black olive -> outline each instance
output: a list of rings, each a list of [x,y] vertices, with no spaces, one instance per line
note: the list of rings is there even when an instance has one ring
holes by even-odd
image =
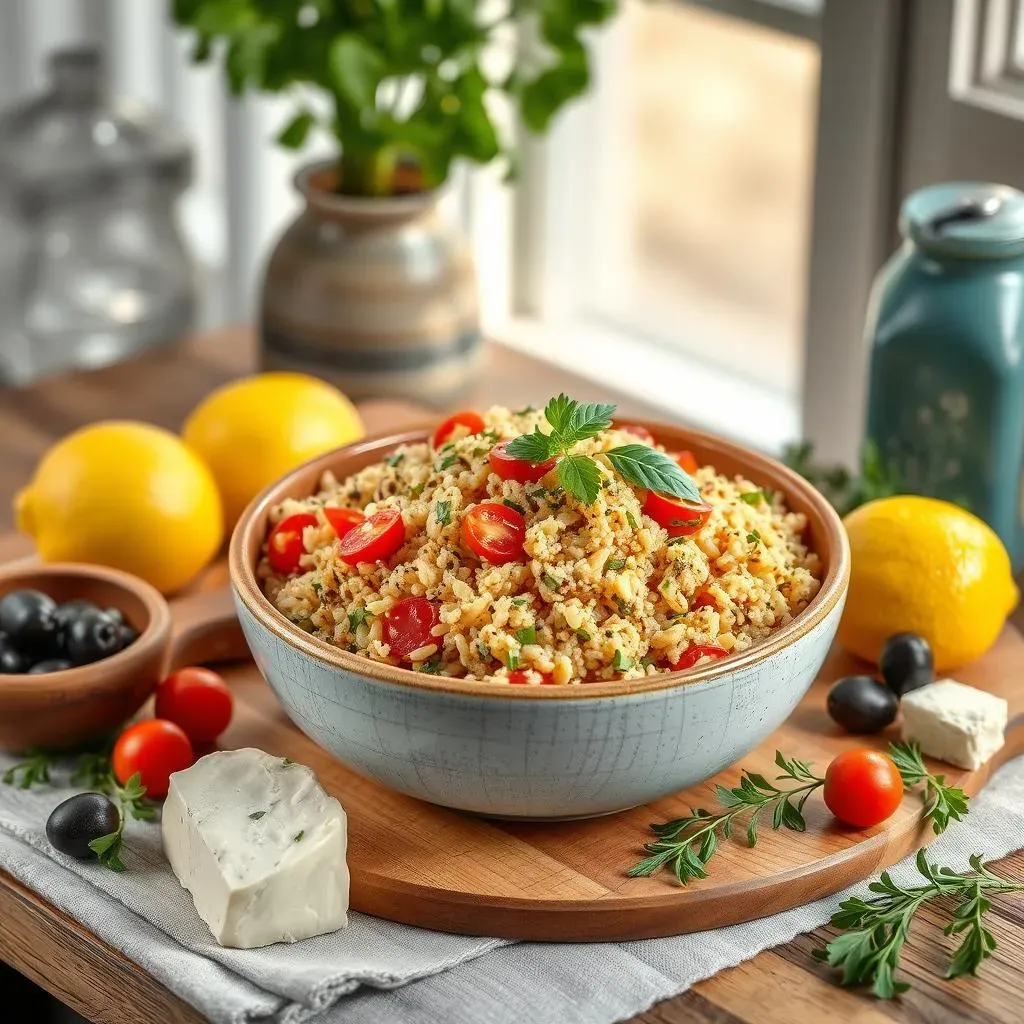
[[[29,665],[29,661],[26,657],[9,645],[5,636],[0,635],[0,673],[7,674],[20,674],[25,672]]]
[[[131,644],[138,638],[139,634],[133,627],[124,622],[120,627],[121,644],[123,649]]]
[[[57,805],[48,817],[45,828],[47,838],[53,847],[64,854],[80,859],[96,856],[89,846],[89,842],[117,831],[120,821],[119,810],[108,798],[98,793],[84,793],[73,796]]]
[[[44,674],[52,672],[63,671],[74,667],[68,659],[52,658],[38,662],[27,669],[27,674]]]
[[[122,649],[121,627],[102,611],[96,609],[83,611],[65,626],[62,636],[62,645],[65,656],[73,665],[81,665],[97,661],[113,654]]]
[[[878,732],[893,722],[898,710],[898,699],[885,685],[869,676],[848,676],[836,682],[828,694],[827,707],[829,715],[850,733],[865,734]]]
[[[56,619],[59,627],[65,627],[68,623],[81,614],[86,611],[99,610],[98,606],[90,601],[82,599],[75,599],[58,605],[55,614]]]
[[[0,601],[0,632],[6,634],[8,644],[23,653],[46,653],[54,646],[57,634],[57,626],[55,617],[56,605],[52,599],[39,591],[26,589],[8,592]]]
[[[933,655],[928,641],[922,636],[912,633],[899,633],[890,637],[883,646],[879,662],[881,672],[887,684],[897,696],[901,697],[907,693],[930,684],[934,681],[934,670]]]
[[[104,609],[105,614],[119,625],[125,624],[125,620],[123,612],[119,609],[115,607],[108,607]]]

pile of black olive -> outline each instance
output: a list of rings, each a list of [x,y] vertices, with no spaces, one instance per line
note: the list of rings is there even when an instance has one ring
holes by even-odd
[[[59,604],[39,590],[23,589],[9,592],[0,599],[0,674],[39,674],[60,671],[97,661],[117,653],[133,642],[138,634],[125,620],[121,611],[115,608],[102,608],[87,600],[74,600]]]
[[[827,701],[828,714],[850,733],[867,734],[879,732],[895,720],[899,707],[899,699],[907,693],[928,685],[934,681],[934,668],[932,651],[926,639],[914,633],[898,633],[889,638],[883,646],[879,661],[882,681],[867,675],[848,676],[837,681],[830,690]]]

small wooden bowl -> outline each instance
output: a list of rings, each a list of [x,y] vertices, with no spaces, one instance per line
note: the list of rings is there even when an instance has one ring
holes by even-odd
[[[47,565],[24,562],[0,569],[0,597],[15,589],[38,589],[59,603],[82,598],[103,607],[117,607],[140,636],[120,653],[94,663],[58,672],[35,675],[0,674],[0,747],[11,749],[73,747],[111,732],[136,712],[154,690],[163,674],[173,624],[168,604],[154,587],[130,574],[94,565],[64,564]]]

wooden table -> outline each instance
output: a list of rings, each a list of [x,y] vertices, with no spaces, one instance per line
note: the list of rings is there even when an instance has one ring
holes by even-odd
[[[904,960],[903,975],[914,987],[897,1002],[883,1003],[833,985],[830,972],[818,966],[809,954],[829,936],[827,928],[801,937],[726,971],[637,1017],[633,1024],[877,1024],[893,1021],[921,1024],[1016,1024],[1024,1018],[1019,991],[1024,985],[1024,901],[1012,896],[996,899],[990,925],[1001,945],[978,979],[940,980],[949,947],[933,914],[921,913]],[[60,377],[20,391],[0,391],[0,534],[11,527],[10,496],[28,479],[39,456],[57,438],[84,423],[108,416],[145,419],[176,430],[195,403],[214,386],[254,368],[253,344],[249,332],[238,327],[195,339],[108,370]],[[201,1024],[200,1015],[135,965],[43,899],[0,870],[0,958],[93,1021],[114,1024]],[[579,398],[608,398],[608,391],[503,348],[492,348],[489,367],[467,405],[505,404],[515,407],[565,390]],[[1024,854],[1013,854],[998,865],[1002,873],[1024,878]],[[624,398],[620,408],[635,415],[649,411]]]

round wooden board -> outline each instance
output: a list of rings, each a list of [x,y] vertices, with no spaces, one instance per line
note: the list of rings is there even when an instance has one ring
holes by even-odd
[[[293,726],[251,662],[224,669],[236,695],[236,716],[221,745],[227,747],[253,746],[310,765],[348,812],[351,908],[383,918],[442,931],[544,941],[616,941],[674,935],[739,923],[807,903],[858,882],[911,853],[935,837],[920,821],[920,796],[908,793],[898,814],[876,829],[860,831],[838,826],[817,795],[805,805],[806,833],[760,827],[756,848],[746,847],[743,831],[721,845],[706,878],[682,887],[666,872],[652,878],[628,878],[624,872],[642,856],[650,824],[689,813],[691,807],[712,805],[714,784],[735,785],[742,766],[773,777],[775,750],[812,762],[821,770],[841,750],[865,744],[883,748],[898,731],[864,739],[843,735],[823,709],[829,681],[862,667],[835,650],[817,681],[786,724],[740,763],[700,786],[645,806],[602,818],[560,823],[517,823],[489,820],[427,804],[394,792],[350,771]],[[937,763],[933,768],[970,793],[978,792],[996,766],[1024,749],[1024,637],[1009,625],[986,657],[956,673],[955,678],[1007,698],[1011,709],[1006,745],[991,762],[973,773]],[[210,584],[223,586],[223,577],[214,574]]]

